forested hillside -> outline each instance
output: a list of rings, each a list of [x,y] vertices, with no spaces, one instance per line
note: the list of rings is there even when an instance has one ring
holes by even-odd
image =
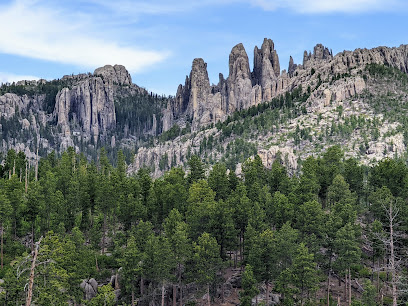
[[[354,159],[346,159],[339,146],[332,146],[319,157],[310,157],[302,161],[301,175],[289,176],[281,158],[276,159],[271,168],[266,169],[257,155],[242,165],[242,177],[238,177],[223,164],[217,163],[210,169],[195,155],[190,156],[187,174],[182,168],[173,168],[160,178],[153,180],[146,169],[142,169],[135,176],[127,177],[124,155],[119,151],[115,168],[110,163],[102,149],[97,163],[89,163],[86,158],[69,149],[59,157],[52,153],[40,160],[38,167],[28,168],[24,154],[9,151],[0,172],[1,282],[1,303],[7,305],[21,305],[31,300],[34,305],[222,305],[250,305],[254,303],[293,305],[335,305],[340,301],[342,305],[403,304],[407,302],[406,244],[408,225],[408,168],[402,160],[386,159],[371,167],[361,165]]]

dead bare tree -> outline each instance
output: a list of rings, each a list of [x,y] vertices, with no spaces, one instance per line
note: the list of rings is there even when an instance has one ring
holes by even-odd
[[[382,205],[385,215],[387,223],[386,226],[389,229],[382,235],[377,236],[382,242],[387,250],[388,256],[388,262],[385,266],[384,269],[378,268],[378,271],[384,270],[391,274],[391,279],[390,283],[391,291],[391,295],[393,302],[392,306],[397,306],[397,303],[399,294],[397,284],[399,281],[399,274],[401,262],[401,258],[398,253],[402,252],[397,252],[396,247],[397,241],[403,235],[397,231],[399,224],[398,218],[400,211],[396,200],[391,200],[387,203],[383,203]]]
[[[32,263],[30,271],[30,275],[28,289],[26,302],[26,306],[30,306],[31,305],[33,289],[34,280],[36,263],[37,258],[40,244],[42,239],[42,236],[37,243],[36,241],[34,252],[33,250],[33,256]]]

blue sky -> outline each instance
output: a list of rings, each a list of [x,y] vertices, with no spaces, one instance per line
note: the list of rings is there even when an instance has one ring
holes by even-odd
[[[336,53],[361,47],[372,48],[380,45],[395,46],[408,43],[408,3],[404,0],[205,0],[73,0],[69,1],[45,0],[0,0],[0,82],[39,78],[54,79],[70,73],[93,72],[95,68],[108,64],[124,64],[130,72],[135,83],[159,94],[174,95],[179,83],[184,83],[185,77],[190,71],[194,57],[203,57],[207,64],[211,83],[218,83],[218,72],[228,75],[228,57],[233,45],[242,42],[246,48],[252,68],[253,52],[255,45],[261,46],[264,37],[273,39],[280,58],[281,69],[287,69],[290,54],[297,63],[301,63],[304,50],[312,50],[315,44],[322,43]]]

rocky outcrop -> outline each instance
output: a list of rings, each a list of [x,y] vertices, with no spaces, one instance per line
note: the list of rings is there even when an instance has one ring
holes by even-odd
[[[255,46],[254,66],[254,70],[251,74],[248,56],[243,44],[238,44],[232,48],[229,58],[229,74],[226,80],[220,72],[218,84],[210,86],[207,70],[207,65],[203,59],[194,59],[190,75],[186,77],[184,85],[179,85],[175,99],[169,103],[168,107],[163,112],[164,121],[163,130],[168,130],[171,126],[170,122],[173,123],[186,117],[192,120],[193,128],[212,123],[225,119],[227,115],[235,111],[250,107],[269,99],[285,86],[282,82],[277,81],[280,74],[280,68],[279,59],[272,40],[266,38],[260,50]]]
[[[64,88],[57,93],[55,108],[53,115],[62,131],[64,137],[69,138],[72,134],[71,128],[80,129],[76,133],[81,133],[87,138],[93,137],[96,143],[100,135],[105,136],[107,131],[115,127],[116,123],[115,107],[114,102],[115,95],[121,86],[134,87],[140,91],[142,90],[132,83],[131,76],[123,65],[107,66],[96,69],[93,75],[89,74],[82,74],[74,76],[65,76],[62,80],[69,80],[75,83],[69,88]]]
[[[114,83],[114,84],[121,85],[131,85],[132,81],[131,77],[129,73],[123,65],[116,65],[112,66],[110,65],[106,65],[103,67],[97,68],[94,72],[94,76],[101,76],[105,79]]]
[[[298,65],[294,64],[294,61],[291,55],[290,57],[288,69],[288,73],[289,77],[292,77],[293,76],[295,71],[297,67],[297,66]]]
[[[70,128],[72,121],[80,126],[85,135],[93,136],[96,143],[100,133],[104,133],[110,128],[115,127],[116,120],[113,93],[112,86],[113,80],[99,77],[92,77],[81,81],[71,89],[65,88],[58,93],[56,99],[56,105],[54,115],[57,120],[57,124],[61,127],[63,134],[68,137],[71,133]]]
[[[297,161],[297,157],[294,153],[292,147],[285,147],[271,146],[268,150],[264,149],[258,150],[258,154],[261,159],[264,166],[269,169],[271,168],[273,163],[279,156],[287,169],[290,173],[294,173],[298,167]]]
[[[366,84],[363,78],[359,76],[351,77],[346,79],[342,79],[335,82],[331,85],[325,84],[318,89],[311,93],[311,95],[308,100],[310,106],[309,111],[314,112],[320,112],[321,109],[328,106],[333,102],[337,104],[345,100],[355,97],[363,92],[366,88]]]
[[[13,117],[17,111],[22,112],[26,111],[29,104],[33,104],[37,111],[39,109],[37,105],[43,102],[43,96],[36,97],[32,98],[27,96],[28,95],[19,96],[13,93],[6,93],[0,97],[0,116],[7,118]]]
[[[408,72],[408,45],[403,45],[397,48],[380,47],[372,49],[358,49],[354,51],[345,51],[333,56],[332,50],[318,43],[311,52],[304,52],[303,65],[296,65],[290,56],[288,71],[280,71],[279,58],[273,41],[265,38],[261,48],[255,47],[254,52],[254,65],[252,73],[249,64],[247,54],[243,45],[239,44],[232,48],[229,58],[229,73],[226,79],[220,74],[218,84],[210,85],[207,70],[207,66],[202,59],[194,59],[192,70],[184,85],[180,85],[175,99],[169,103],[163,113],[163,130],[167,130],[176,123],[183,127],[187,118],[191,120],[193,131],[197,131],[203,126],[224,120],[234,111],[244,109],[272,99],[300,87],[305,92],[310,90],[310,95],[307,101],[306,111],[315,115],[326,111],[325,108],[342,104],[344,101],[356,99],[368,87],[361,72],[367,64],[373,63],[382,64],[395,67],[404,72]],[[147,149],[143,149],[136,155],[134,169],[143,166],[145,162],[157,167],[161,156],[175,154],[177,160],[182,160],[187,147],[176,149],[171,145],[167,144]],[[283,149],[290,169],[297,169],[295,154],[281,147],[272,147],[268,150],[259,149],[258,154],[262,156],[265,165],[270,165],[278,151]]]
[[[249,107],[249,105],[252,89],[252,83],[250,70],[248,57],[243,44],[237,44],[232,50],[229,57],[229,76],[227,81],[228,91],[228,105],[227,112],[233,112],[240,109]]]
[[[328,61],[332,59],[333,57],[332,51],[330,50],[326,47],[321,44],[317,44],[314,48],[313,53],[307,53],[307,51],[304,51],[303,62],[303,67],[307,67],[311,66],[317,61]]]
[[[256,46],[254,52],[254,69],[252,74],[253,78],[253,85],[260,85],[262,89],[262,100],[266,101],[271,99],[276,85],[276,81],[280,74],[280,67],[278,54],[274,48],[274,44],[272,40],[265,38],[260,50]]]
[[[90,300],[97,295],[98,291],[98,284],[94,278],[90,278],[92,279],[84,279],[80,285],[84,292],[84,296],[85,300]]]

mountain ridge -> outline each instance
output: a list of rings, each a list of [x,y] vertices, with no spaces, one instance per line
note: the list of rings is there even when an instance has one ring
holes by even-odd
[[[186,156],[201,150],[202,142],[214,138],[219,130],[213,127],[218,123],[227,121],[234,114],[289,95],[295,91],[297,102],[308,117],[313,117],[334,103],[338,107],[344,102],[360,95],[368,88],[363,72],[368,65],[375,64],[393,67],[406,74],[408,70],[408,45],[338,52],[334,57],[331,50],[319,43],[310,52],[304,51],[303,64],[295,64],[291,56],[287,68],[281,71],[281,64],[273,40],[265,38],[260,49],[254,46],[254,60],[252,72],[246,51],[242,43],[233,47],[229,56],[229,73],[226,79],[220,72],[218,84],[210,84],[206,62],[201,58],[193,59],[191,73],[186,77],[184,85],[180,84],[174,97],[163,97],[153,94],[133,83],[129,72],[121,65],[108,65],[95,69],[94,74],[67,75],[58,80],[21,81],[10,85],[3,85],[0,90],[0,104],[2,132],[1,151],[5,152],[11,148],[24,152],[31,159],[36,159],[36,148],[42,156],[54,150],[61,152],[72,145],[77,152],[82,151],[90,158],[95,158],[97,150],[103,146],[110,150],[113,159],[118,148],[125,150],[128,161],[134,160],[129,172],[135,172],[142,167],[152,167],[156,176],[172,165],[185,164]],[[249,138],[248,151],[269,156],[265,151],[271,147],[262,140],[260,146]],[[180,135],[179,144],[166,145],[169,149],[160,148],[163,139],[171,140]],[[288,144],[278,146],[273,151],[284,151],[292,155]],[[284,112],[286,107],[284,102],[279,108]],[[202,131],[214,129],[211,133]]]

